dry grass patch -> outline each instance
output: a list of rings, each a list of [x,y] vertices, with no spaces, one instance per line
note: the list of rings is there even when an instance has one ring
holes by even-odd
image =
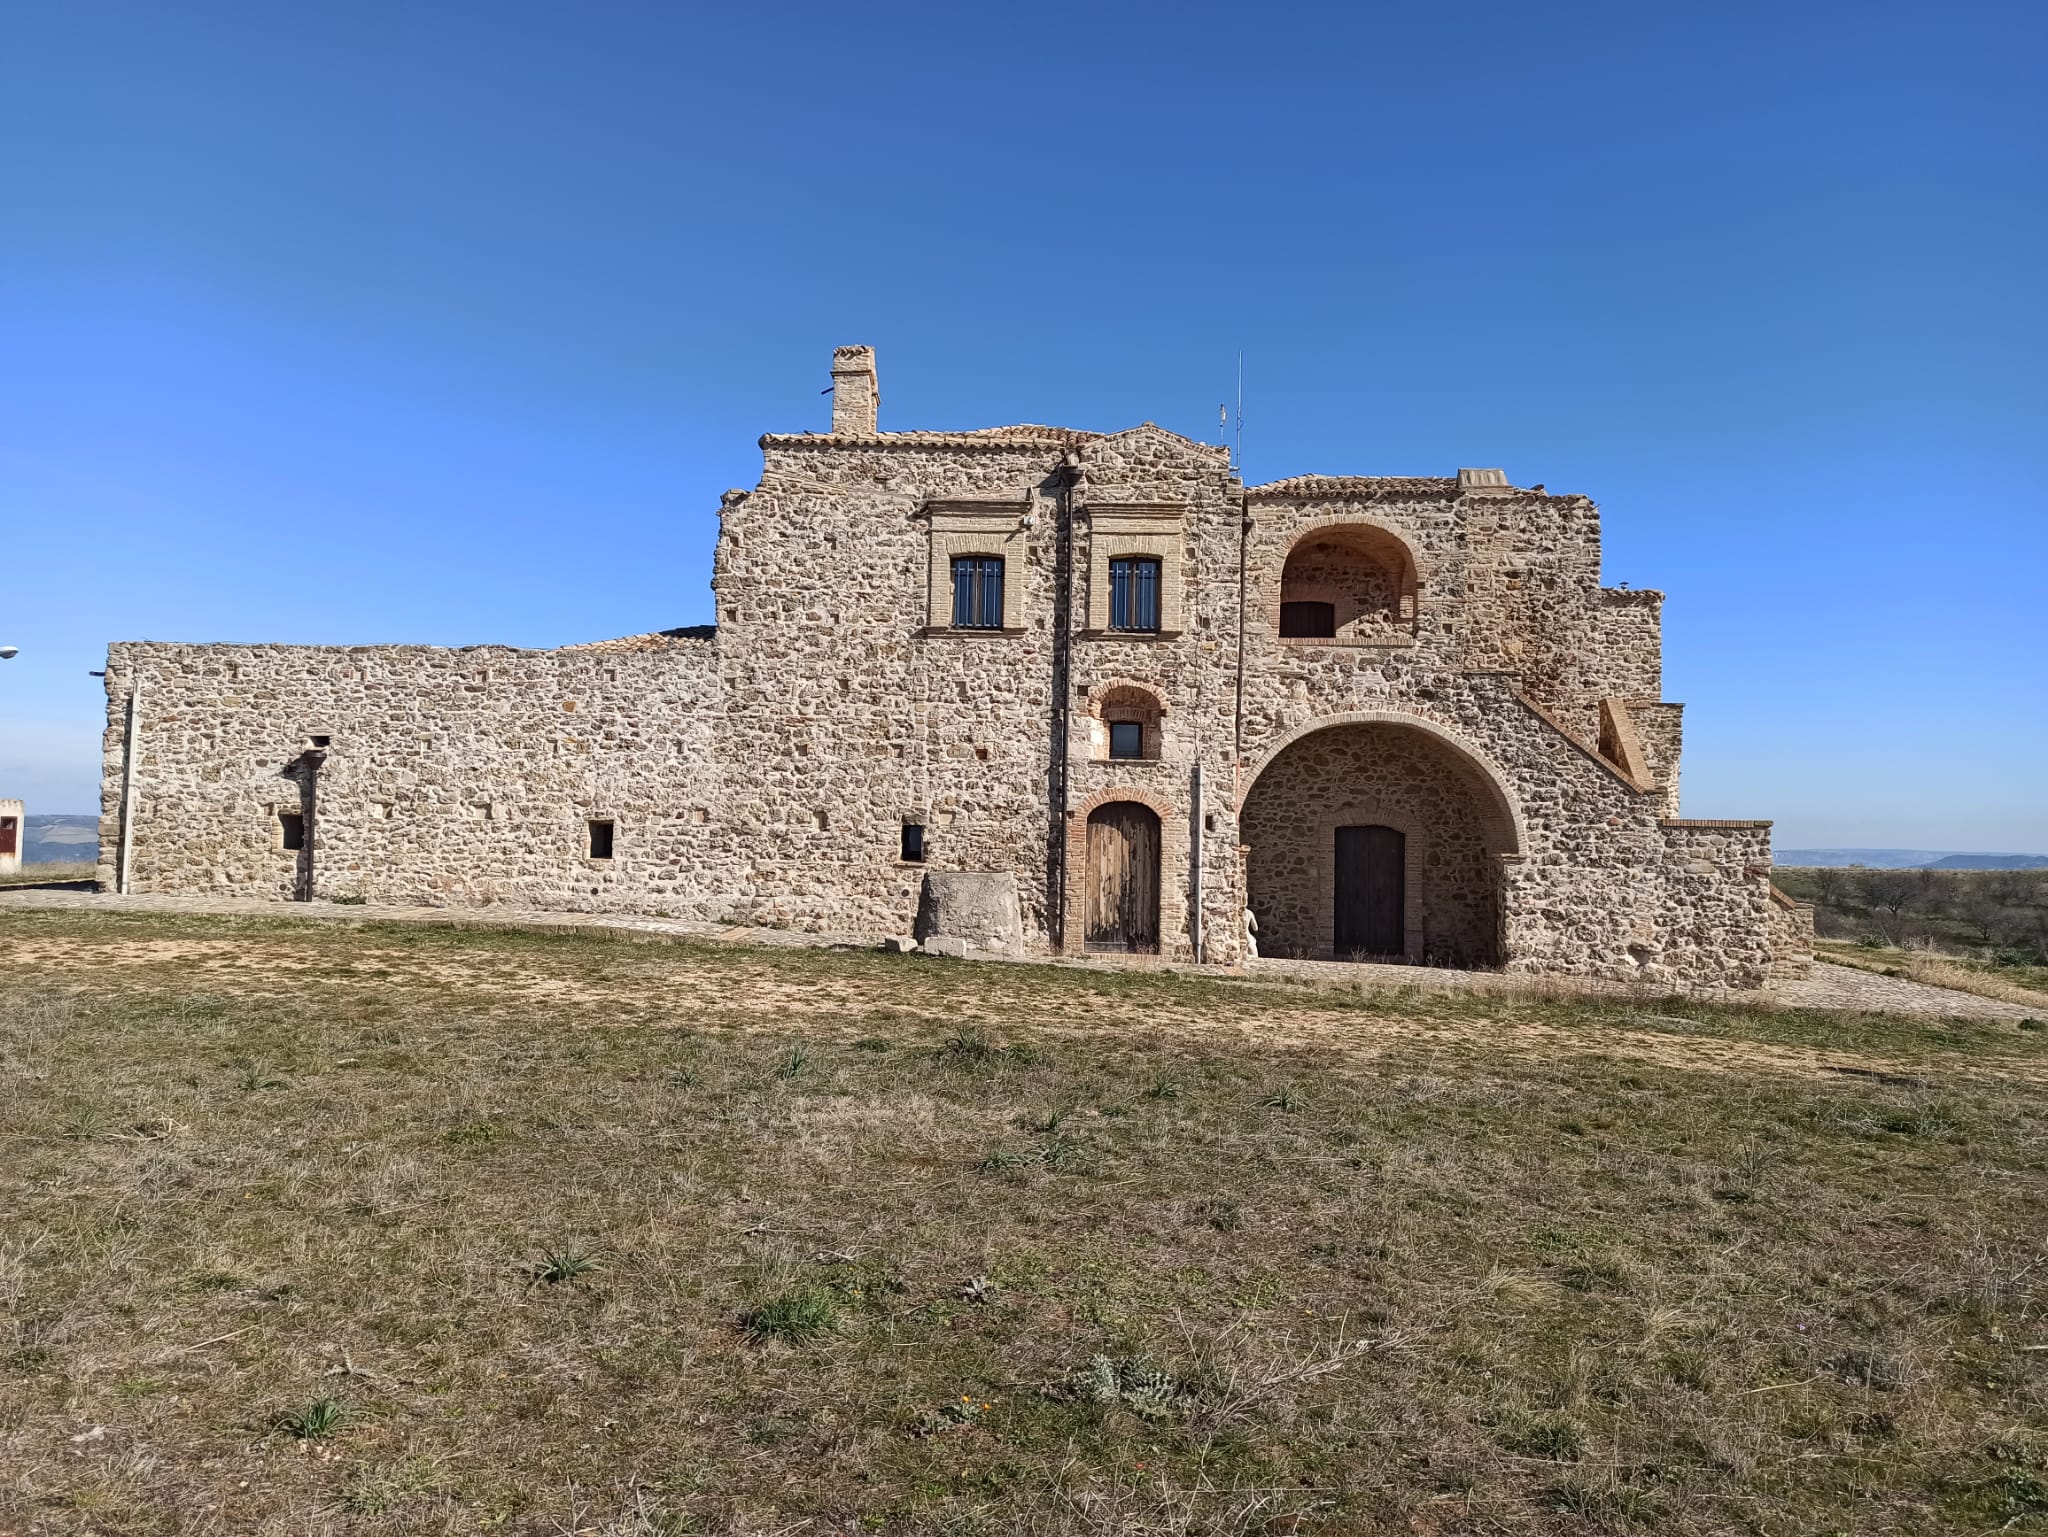
[[[2039,1091],[2048,1038],[2008,1026],[1502,997],[1374,995],[826,952],[640,943],[611,936],[32,913],[0,918],[0,958],[24,984],[0,1009],[0,1529],[126,1533],[1100,1533],[2021,1530],[2048,1517],[2048,1118]]]

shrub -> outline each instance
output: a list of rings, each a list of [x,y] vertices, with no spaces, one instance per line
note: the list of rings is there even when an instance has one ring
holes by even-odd
[[[1243,1225],[1243,1213],[1238,1201],[1220,1198],[1209,1198],[1196,1203],[1195,1212],[1208,1226],[1220,1232],[1238,1231]]]
[[[322,1439],[337,1433],[350,1411],[342,1401],[322,1396],[298,1409],[279,1414],[273,1422],[274,1428],[302,1441]]]
[[[836,1331],[841,1323],[837,1299],[830,1291],[820,1286],[806,1284],[791,1288],[743,1313],[740,1321],[746,1334],[758,1343],[776,1339],[789,1344],[798,1344]]]
[[[1583,1456],[1585,1436],[1584,1427],[1565,1414],[1518,1414],[1497,1432],[1496,1439],[1503,1448],[1520,1455],[1558,1462],[1576,1462]]]
[[[554,1285],[572,1282],[600,1268],[603,1262],[602,1251],[580,1248],[543,1249],[542,1254],[525,1267],[531,1285]]]

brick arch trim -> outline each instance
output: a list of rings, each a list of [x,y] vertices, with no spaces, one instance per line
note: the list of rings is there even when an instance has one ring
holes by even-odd
[[[1094,810],[1115,802],[1137,802],[1152,810],[1160,818],[1163,828],[1171,819],[1173,814],[1170,805],[1156,795],[1133,787],[1113,786],[1094,793],[1070,811],[1070,815],[1078,822],[1084,823]]]
[[[1133,678],[1114,676],[1089,685],[1088,715],[1100,720],[1104,696],[1120,689],[1141,692],[1150,698],[1162,718],[1169,713],[1162,689],[1156,684]]]
[[[1388,725],[1410,729],[1431,738],[1462,760],[1476,775],[1487,793],[1500,828],[1507,833],[1507,855],[1520,856],[1527,853],[1529,842],[1526,821],[1519,801],[1509,787],[1507,776],[1483,751],[1447,728],[1418,715],[1393,710],[1368,710],[1318,717],[1283,735],[1259,760],[1245,780],[1236,804],[1240,814],[1263,773],[1292,745],[1320,731],[1359,725]]]
[[[1424,567],[1411,538],[1385,523],[1351,513],[1322,514],[1290,529],[1286,546],[1279,564],[1284,571],[1285,563],[1303,543],[1320,534],[1342,529],[1356,529],[1386,537],[1401,549],[1408,563],[1408,573],[1418,587],[1424,583]]]

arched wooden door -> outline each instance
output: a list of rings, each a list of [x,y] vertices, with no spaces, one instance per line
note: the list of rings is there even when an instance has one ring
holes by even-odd
[[[1156,953],[1159,947],[1159,906],[1161,831],[1159,816],[1148,807],[1137,802],[1112,802],[1097,808],[1089,815],[1084,934],[1089,950]]]

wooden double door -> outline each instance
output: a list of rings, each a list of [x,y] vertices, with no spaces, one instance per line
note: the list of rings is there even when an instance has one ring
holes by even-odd
[[[1405,895],[1405,834],[1385,825],[1348,825],[1335,828],[1333,953],[1341,960],[1354,956],[1399,957],[1406,952]]]
[[[1159,917],[1161,824],[1157,813],[1137,802],[1113,802],[1097,808],[1088,817],[1084,931],[1086,949],[1100,951],[1155,953],[1159,950]]]

